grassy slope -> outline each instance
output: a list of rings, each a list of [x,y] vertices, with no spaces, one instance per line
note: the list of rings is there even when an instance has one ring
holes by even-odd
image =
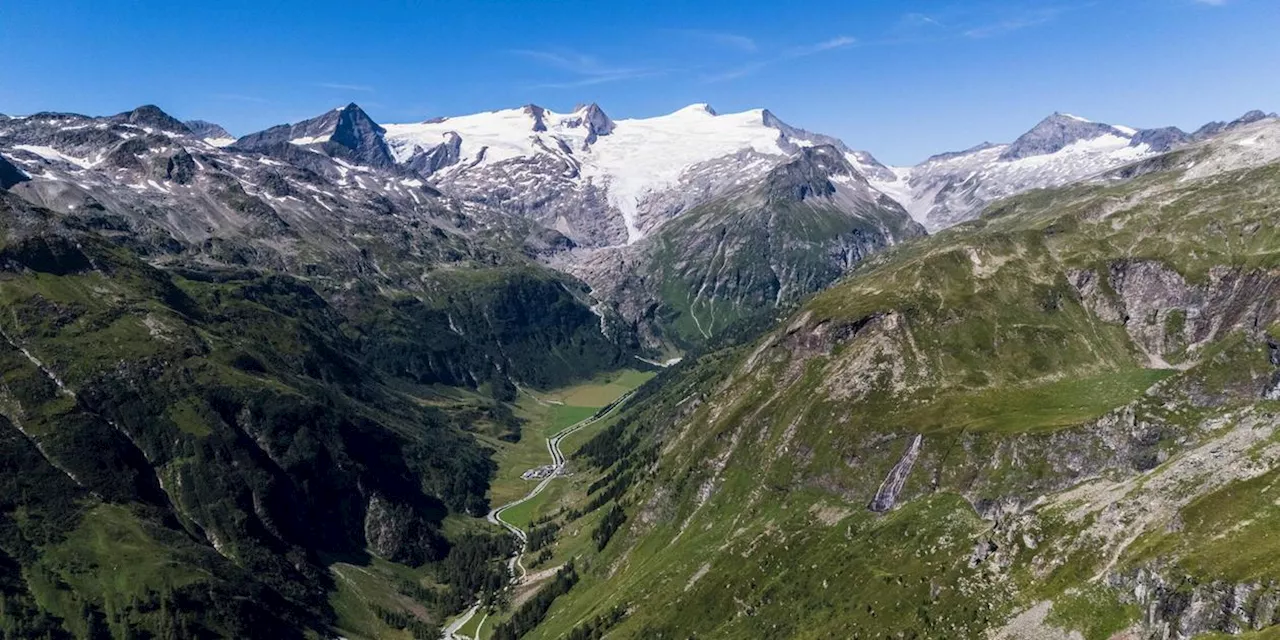
[[[532,637],[553,639],[616,604],[628,605],[632,614],[609,637],[826,637],[856,629],[878,634],[914,633],[929,637],[971,637],[1035,598],[1059,600],[1051,621],[1102,639],[1136,620],[1136,608],[1117,602],[1115,592],[1072,591],[1100,565],[1101,557],[1075,556],[1044,583],[1016,569],[1012,580],[985,566],[969,567],[970,554],[988,527],[956,493],[1034,495],[1062,477],[1053,442],[1091,442],[1080,426],[1116,407],[1135,401],[1142,416],[1161,421],[1168,441],[1195,442],[1189,426],[1235,405],[1208,409],[1189,406],[1175,390],[1193,387],[1228,389],[1267,374],[1265,349],[1231,347],[1243,338],[1233,333],[1198,353],[1199,365],[1184,373],[1149,369],[1121,327],[1101,321],[1082,305],[1065,279],[1070,269],[1097,269],[1117,259],[1159,259],[1193,282],[1204,282],[1210,266],[1280,267],[1280,240],[1269,221],[1280,186],[1280,170],[1272,166],[1195,184],[1178,183],[1176,175],[1154,175],[1121,185],[1032,193],[998,209],[996,216],[875,257],[854,276],[812,299],[784,328],[755,346],[711,354],[684,366],[684,380],[630,411],[641,433],[659,434],[667,441],[657,471],[623,498],[629,520],[613,543],[580,561],[584,581],[556,604]],[[1272,550],[1275,472],[1201,498],[1183,510],[1184,529],[1147,538],[1121,558],[1121,566],[1140,566],[1145,557],[1178,557],[1186,570],[1205,579],[1280,580]],[[927,434],[921,459],[907,486],[907,495],[927,495],[882,518],[869,515],[863,507],[904,446],[903,432]],[[897,329],[882,328],[817,355],[791,332],[836,328],[893,312]],[[1071,538],[1079,528],[1045,522],[1040,550],[1018,556],[1018,562],[1039,563],[1052,559],[1051,541]],[[1143,393],[1159,381],[1175,405]],[[678,408],[692,396],[705,403],[690,414]],[[848,398],[832,398],[852,387],[862,391]]]

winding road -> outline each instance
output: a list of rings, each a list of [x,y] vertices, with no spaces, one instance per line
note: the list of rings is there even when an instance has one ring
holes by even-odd
[[[521,562],[527,543],[527,535],[524,530],[502,519],[502,512],[536,498],[551,481],[562,474],[566,459],[558,446],[564,438],[610,415],[625,403],[636,392],[633,390],[626,393],[597,413],[554,434],[546,440],[548,451],[552,459],[553,471],[524,496],[494,509],[487,516],[488,521],[502,526],[516,536],[521,546],[508,562],[512,575],[519,569],[519,577],[511,579],[513,584],[520,584],[528,573]],[[459,632],[479,610],[480,604],[477,598],[477,603],[447,626],[443,633],[444,640],[462,640],[470,637]]]

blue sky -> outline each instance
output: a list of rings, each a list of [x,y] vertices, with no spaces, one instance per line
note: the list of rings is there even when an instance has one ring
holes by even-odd
[[[238,134],[308,117],[353,100],[381,122],[401,122],[536,103],[558,111],[593,100],[614,118],[658,115],[695,102],[708,102],[721,113],[765,106],[793,125],[832,134],[891,163],[913,163],[932,153],[1011,139],[1054,110],[1136,127],[1171,125],[1192,128],[1208,120],[1234,118],[1248,109],[1280,110],[1280,0],[1101,0],[1086,2],[860,0],[579,2],[345,2],[289,0],[193,2],[45,1],[0,3],[0,49],[6,53],[6,72],[0,75],[0,112],[19,114],[49,109],[106,115],[153,102],[179,117],[213,119]]]

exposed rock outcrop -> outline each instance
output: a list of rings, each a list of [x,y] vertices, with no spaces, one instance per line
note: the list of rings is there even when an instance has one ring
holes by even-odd
[[[1210,270],[1206,283],[1192,285],[1180,274],[1159,262],[1149,261],[1121,261],[1110,264],[1104,285],[1094,271],[1073,271],[1070,278],[1086,306],[1105,321],[1123,324],[1135,343],[1160,362],[1165,357],[1196,349],[1200,345],[1221,337],[1231,330],[1242,329],[1256,335],[1260,327],[1266,327],[1280,318],[1280,274],[1269,271],[1244,271],[1238,268],[1216,267]]]
[[[374,494],[369,500],[366,510],[364,526],[365,538],[371,553],[383,559],[413,565],[437,559],[437,544],[430,531],[410,506],[393,503],[380,494]]]
[[[1142,610],[1141,625],[1148,637],[1164,640],[1187,640],[1208,633],[1242,634],[1280,623],[1280,585],[1273,583],[1213,581],[1202,582],[1180,574],[1174,567],[1151,566],[1134,571],[1109,576],[1106,583],[1120,593],[1120,600],[1138,605]]]

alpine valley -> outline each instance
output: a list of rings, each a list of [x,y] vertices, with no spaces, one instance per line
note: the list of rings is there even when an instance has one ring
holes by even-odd
[[[104,118],[52,112],[0,118],[0,632],[4,638],[956,638],[1067,639],[1280,637],[1280,117],[1257,111],[1195,130],[1130,128],[1056,112],[1013,141],[936,155],[913,167],[891,167],[833,137],[795,127],[763,109],[723,115],[700,103],[654,118],[613,120],[595,103],[560,113],[537,105],[407,124],[378,123],[355,104],[237,138],[215,122],[178,120],[153,105]]]

